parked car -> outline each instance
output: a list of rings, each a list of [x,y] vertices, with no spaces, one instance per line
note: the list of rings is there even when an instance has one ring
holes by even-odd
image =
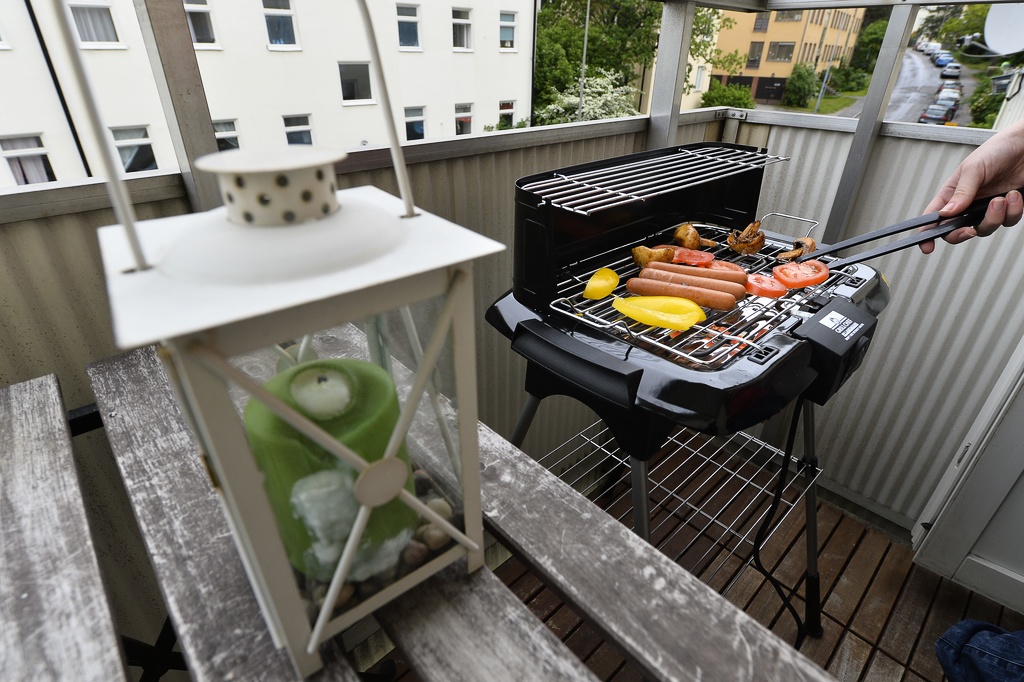
[[[954,59],[952,55],[947,53],[938,57],[935,61],[935,65],[939,67],[944,67],[951,63],[953,63]]]
[[[954,117],[958,108],[959,102],[958,98],[942,96],[941,95],[935,100],[934,104],[946,107],[950,112],[950,120]]]
[[[934,124],[945,124],[951,120],[952,115],[948,107],[937,104],[932,104],[923,112],[918,121],[919,123]]]
[[[956,62],[951,62],[946,64],[940,73],[940,78],[954,78],[959,79],[962,71],[962,66]]]
[[[915,44],[914,49],[919,52],[924,50],[925,46],[930,42],[924,39],[919,39]]]
[[[925,45],[922,51],[927,55],[931,55],[940,50],[942,46],[936,42],[930,42]]]
[[[934,64],[940,57],[947,56],[952,57],[952,53],[948,51],[939,49],[934,52],[930,55],[930,59]]]
[[[941,80],[936,93],[939,97],[943,91],[955,93],[958,98],[963,96],[963,84],[958,80]]]

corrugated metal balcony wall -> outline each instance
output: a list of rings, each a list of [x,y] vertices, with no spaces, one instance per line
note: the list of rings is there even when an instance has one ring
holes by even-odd
[[[998,237],[959,248],[941,249],[929,258],[910,250],[873,261],[887,276],[894,293],[863,367],[819,414],[818,430],[825,485],[903,527],[910,528],[955,453],[1024,329],[1024,309],[1014,304],[1024,293],[1024,261]],[[95,229],[115,221],[101,183],[0,195],[0,383],[4,385],[56,371],[70,407],[92,401],[83,370],[85,363],[119,352],[113,346]],[[504,339],[483,322],[483,310],[511,285],[514,181],[519,177],[553,168],[644,150],[648,119],[635,119],[511,131],[473,139],[413,144],[406,148],[415,200],[418,206],[507,244],[508,250],[477,265],[476,298],[480,414],[483,420],[503,434],[510,434],[523,399],[524,364]],[[791,160],[768,168],[758,213],[778,211],[825,222],[833,207],[856,122],[753,111],[737,126],[725,126],[721,109],[684,112],[675,133],[675,143],[726,139],[763,146]],[[910,124],[885,124],[850,216],[848,234],[860,233],[920,213],[937,185],[977,143],[977,135]],[[584,408],[568,399],[545,400],[523,448],[536,456],[546,454],[593,419]],[[168,173],[129,181],[140,219],[188,212],[189,208],[181,176]],[[398,192],[386,149],[354,152],[338,179],[341,187],[370,184]],[[771,440],[779,429],[770,421],[761,434]],[[805,227],[776,225],[775,230],[796,234]]]

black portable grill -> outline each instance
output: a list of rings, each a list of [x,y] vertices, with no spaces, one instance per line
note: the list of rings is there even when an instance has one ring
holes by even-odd
[[[780,213],[761,216],[767,244],[755,255],[743,256],[726,247],[726,235],[755,221],[765,166],[786,160],[762,149],[725,143],[702,143],[650,151],[525,177],[516,183],[513,289],[488,308],[486,320],[511,340],[512,349],[527,360],[526,387],[529,399],[511,440],[520,445],[541,399],[555,394],[573,397],[590,407],[604,422],[630,460],[634,492],[634,529],[647,538],[646,461],[661,449],[670,433],[682,426],[713,435],[732,434],[775,415],[800,396],[823,405],[860,365],[876,325],[876,318],[889,301],[888,287],[879,271],[858,263],[835,270],[820,285],[794,290],[777,299],[747,295],[732,311],[706,311],[708,319],[681,333],[637,323],[623,316],[610,305],[615,296],[627,296],[624,283],[639,272],[631,257],[632,247],[671,244],[675,225],[693,223],[702,237],[718,242],[714,258],[740,264],[750,273],[770,273],[779,253],[792,249],[792,239],[771,231],[789,221],[814,222]],[[595,302],[581,295],[588,280],[601,266],[616,270],[621,282],[611,296]],[[809,550],[808,580],[816,580],[817,573]]]

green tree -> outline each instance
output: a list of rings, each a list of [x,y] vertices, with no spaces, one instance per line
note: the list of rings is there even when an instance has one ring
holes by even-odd
[[[587,40],[587,70],[589,76],[592,68],[613,74],[618,86],[637,85],[638,75],[653,64],[659,37],[661,4],[646,0],[592,0]],[[546,0],[537,17],[537,39],[533,87],[534,113],[556,102],[558,95],[574,88],[577,93],[582,63],[587,0]],[[746,60],[737,52],[723,55],[715,46],[716,33],[734,24],[719,10],[698,6],[695,16],[690,52],[698,62],[702,61],[730,73],[738,73]]]
[[[725,85],[715,78],[711,78],[709,90],[703,94],[701,107],[725,106],[739,108],[754,109],[756,105],[749,87],[737,84]]]
[[[792,73],[786,81],[785,88],[781,100],[782,105],[803,108],[809,105],[807,103],[810,98],[817,96],[820,87],[820,83],[812,65],[804,63],[799,63],[794,65]]]
[[[984,33],[986,20],[991,4],[976,4],[963,7],[960,16],[946,20],[937,35],[938,39],[945,45],[954,46],[958,39],[976,33]]]
[[[935,41],[939,41],[943,28],[947,21],[960,17],[965,6],[959,5],[944,5],[936,7],[934,11],[929,12],[922,21],[919,31],[920,35],[926,36]]]
[[[1003,93],[994,94],[992,91],[991,80],[985,73],[979,73],[975,91],[968,100],[968,104],[971,114],[972,122],[971,127],[992,128],[1005,97]]]
[[[588,74],[585,79],[583,107],[581,112],[580,104],[579,81],[572,84],[565,92],[557,93],[551,103],[536,112],[536,120],[539,125],[543,125],[633,116],[640,114],[633,105],[636,89],[620,84],[617,75],[604,69],[588,69]]]
[[[850,64],[851,67],[872,74],[888,25],[888,20],[877,20],[861,29],[856,41]]]

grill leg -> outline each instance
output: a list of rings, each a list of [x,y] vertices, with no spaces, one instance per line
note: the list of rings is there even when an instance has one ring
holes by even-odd
[[[634,532],[644,540],[650,543],[650,513],[648,485],[648,470],[647,461],[630,456],[630,464],[631,484],[633,504]]]
[[[541,399],[527,392],[527,399],[522,409],[512,434],[509,440],[515,447],[520,449],[538,409]]]
[[[805,617],[805,630],[808,635],[817,636],[822,635],[821,614],[820,579],[818,571],[817,504],[816,495],[816,483],[813,482],[817,473],[818,465],[815,448],[815,434],[813,412],[813,406],[809,401],[804,404],[803,416],[804,424],[804,454],[805,476],[808,483],[805,493],[807,559]]]

